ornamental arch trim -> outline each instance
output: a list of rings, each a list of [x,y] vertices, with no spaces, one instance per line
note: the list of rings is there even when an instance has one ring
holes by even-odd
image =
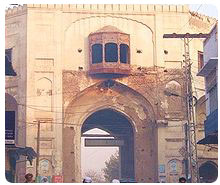
[[[129,117],[124,110],[119,107],[123,108],[118,104],[116,102],[114,106],[110,103],[106,103],[107,101],[98,105],[94,109],[94,105],[84,104],[86,103],[80,103],[79,100],[90,93],[94,92],[101,93],[98,95],[102,96],[106,96],[107,99],[112,99],[114,104],[117,100],[117,99],[113,97],[114,91],[119,97],[119,95],[130,100],[131,101],[136,101],[140,103],[139,105],[144,109],[143,111],[147,112],[151,122],[155,122],[155,112],[152,105],[151,104],[145,97],[138,92],[131,88],[119,82],[112,80],[110,80],[110,81],[114,83],[113,87],[112,87],[108,89],[103,88],[102,86],[106,86],[104,84],[109,81],[109,80],[105,80],[105,81],[100,82],[93,85],[85,89],[77,94],[65,108],[64,106],[64,120],[68,119],[71,117],[76,115],[76,113],[82,114],[85,115],[87,114],[88,116],[93,113],[91,112],[105,108],[111,108],[123,113],[129,118]],[[86,112],[76,111],[71,108],[74,108],[78,106],[80,107],[87,106],[92,106],[86,110],[88,111]],[[80,118],[79,122],[82,122],[83,118]],[[110,96],[109,93],[113,93]],[[131,116],[129,120],[132,120]],[[127,101],[125,104],[126,105]]]

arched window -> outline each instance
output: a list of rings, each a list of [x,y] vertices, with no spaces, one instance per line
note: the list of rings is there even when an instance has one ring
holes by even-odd
[[[206,161],[206,162],[202,164],[199,168],[199,173],[200,177],[202,180],[202,182],[205,182],[210,183],[215,182],[218,177],[218,166],[212,161]]]
[[[174,112],[181,111],[182,109],[182,102],[181,85],[179,83],[173,80],[167,83],[165,89],[166,87],[166,91],[168,94],[166,97],[166,102],[168,106],[168,108],[167,106],[168,112]]]
[[[118,60],[118,48],[116,43],[106,43],[105,46],[105,61],[108,62],[117,62]]]
[[[93,64],[98,63],[102,63],[103,57],[103,51],[102,44],[95,44],[93,45],[92,46],[92,62]]]
[[[17,75],[13,68],[12,61],[12,48],[10,49],[6,49],[5,52],[5,75],[8,76],[15,76]]]
[[[169,183],[177,183],[182,173],[183,165],[181,161],[177,159],[171,159],[167,164],[167,173],[166,171],[167,181]]]
[[[129,48],[127,44],[120,44],[120,62],[123,63],[128,63],[128,50]]]

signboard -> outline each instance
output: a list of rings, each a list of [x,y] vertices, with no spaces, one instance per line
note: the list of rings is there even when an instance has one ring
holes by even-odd
[[[52,178],[52,182],[55,183],[63,183],[63,176],[62,176],[56,175],[58,176],[53,176]]]
[[[45,159],[40,161],[40,166],[39,164],[40,168],[40,172],[44,174],[49,172],[49,161]]]
[[[15,144],[15,111],[5,111],[5,144]]]
[[[159,167],[159,173],[165,173],[165,165],[164,164],[160,164]]]
[[[170,163],[170,168],[172,173],[176,173],[177,171],[177,165],[176,160],[172,160]]]
[[[36,180],[37,178],[37,181],[35,182],[40,183],[51,183],[51,176],[37,176]]]
[[[85,141],[85,146],[94,147],[100,147],[105,146],[103,147],[108,146],[110,147],[115,146],[123,146],[124,144],[124,140],[110,139],[94,139],[86,138]]]

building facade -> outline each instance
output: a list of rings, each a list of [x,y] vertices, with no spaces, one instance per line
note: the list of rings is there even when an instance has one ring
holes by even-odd
[[[33,147],[39,154],[39,158],[33,165],[20,163],[21,167],[17,169],[17,181],[21,182],[25,172],[46,176],[61,175],[65,182],[81,182],[81,164],[80,160],[81,134],[93,128],[100,128],[110,133],[116,138],[123,140],[125,144],[120,148],[121,164],[121,176],[133,178],[138,182],[177,182],[179,177],[184,175],[184,132],[183,125],[186,121],[186,103],[184,98],[186,94],[183,57],[184,51],[183,41],[177,39],[171,40],[162,38],[164,33],[192,33],[209,32],[215,19],[190,12],[187,5],[145,5],[87,4],[83,5],[53,4],[30,4],[13,8],[6,11],[6,49],[11,49],[12,55],[12,65],[18,76],[6,78],[6,92],[16,100],[18,108],[16,121],[17,145]],[[190,42],[190,54],[194,71],[198,71],[198,51],[203,51],[203,40],[195,39]],[[198,99],[203,96],[205,92],[198,90],[204,88],[204,79],[193,74],[193,86],[196,90]],[[167,96],[165,92],[176,93],[180,96]]]
[[[202,76],[205,77],[205,87],[206,93],[203,99],[204,99],[203,103],[206,108],[206,115],[203,120],[204,124],[204,131],[205,131],[203,135],[198,142],[198,144],[207,146],[207,151],[204,152],[209,152],[209,156],[200,166],[201,175],[206,182],[212,182],[216,180],[218,176],[218,162],[217,157],[215,153],[218,149],[218,24],[215,24],[210,33],[210,37],[204,40],[204,63],[202,67],[199,71],[198,76]],[[204,171],[209,171],[209,173],[204,173]],[[200,146],[200,148],[204,148],[204,146]]]

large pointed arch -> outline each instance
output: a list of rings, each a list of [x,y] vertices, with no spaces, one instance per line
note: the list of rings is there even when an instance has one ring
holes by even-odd
[[[154,182],[157,178],[157,130],[155,122],[155,116],[153,108],[149,101],[138,92],[127,86],[116,81],[110,80],[106,80],[93,85],[82,91],[75,97],[72,100],[64,109],[64,111],[63,154],[64,162],[63,165],[65,177],[64,175],[65,182],[71,182],[72,176],[74,173],[74,178],[78,183],[82,177],[79,173],[81,168],[80,163],[80,150],[81,128],[85,120],[91,115],[99,110],[108,109],[114,110],[123,115],[128,119],[132,126],[134,134],[134,156],[135,162],[134,166],[135,170],[135,177],[138,182]],[[69,172],[70,162],[73,166]],[[68,163],[64,160],[68,158]],[[72,152],[72,155],[68,154]]]

